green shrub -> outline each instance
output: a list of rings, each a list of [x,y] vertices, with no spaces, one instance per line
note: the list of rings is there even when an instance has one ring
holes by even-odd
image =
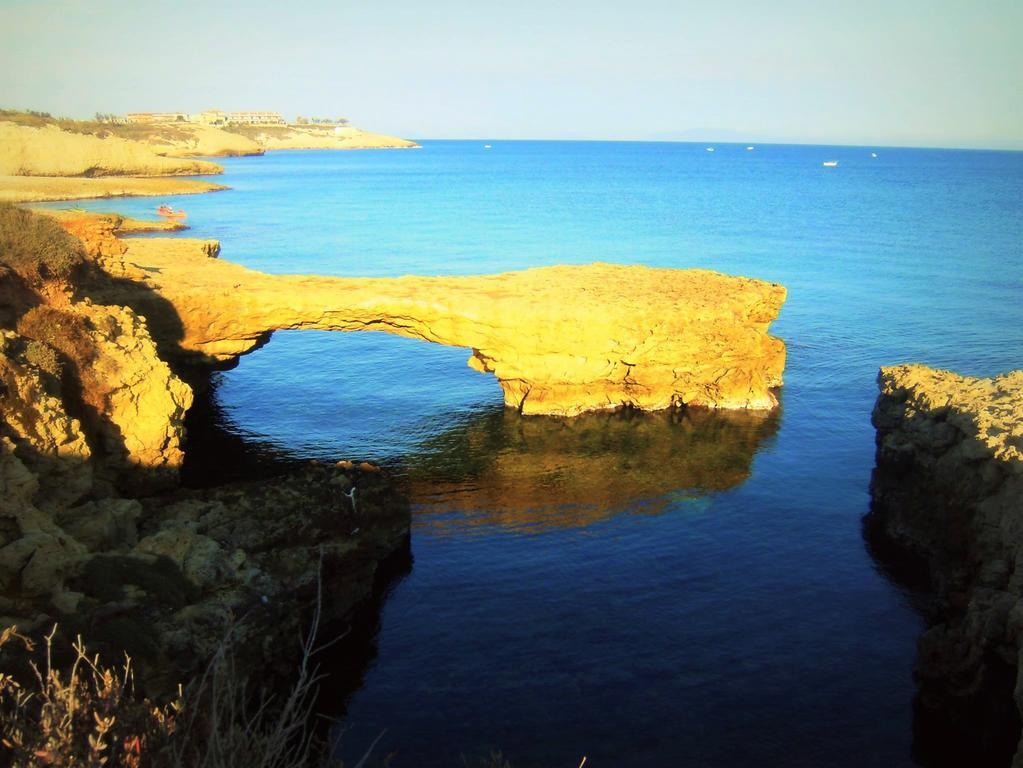
[[[48,217],[35,214],[6,203],[0,203],[0,263],[9,267],[27,280],[35,282],[54,279],[59,280],[68,279],[84,259],[84,252],[80,242],[63,230],[59,224]]]
[[[44,371],[59,379],[62,371],[62,365],[57,353],[53,348],[43,342],[34,340],[30,340],[26,346],[25,351],[25,357],[29,362]]]

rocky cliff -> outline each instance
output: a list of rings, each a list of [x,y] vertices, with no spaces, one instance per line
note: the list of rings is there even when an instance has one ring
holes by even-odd
[[[244,136],[266,150],[309,149],[360,149],[415,148],[420,146],[414,142],[397,137],[374,133],[351,126],[344,127],[308,125],[294,126],[229,126],[224,130]]]
[[[124,220],[96,215],[62,223],[85,238],[84,245],[64,233],[54,221],[0,205],[0,627],[16,624],[26,630],[47,629],[54,621],[89,638],[97,650],[130,651],[140,668],[139,682],[151,691],[167,690],[196,671],[230,629],[248,659],[271,665],[280,654],[278,638],[295,636],[321,579],[331,598],[323,619],[342,619],[372,592],[379,562],[408,545],[409,509],[386,475],[366,464],[309,465],[286,477],[198,492],[174,491],[182,455],[184,417],[193,392],[160,356],[144,317],[128,306],[94,302],[89,289],[112,279],[97,267],[99,261],[122,253],[124,245],[111,234]]]
[[[918,661],[919,702],[925,716],[939,721],[938,732],[954,733],[976,745],[969,758],[974,765],[989,757],[994,763],[1015,753],[1013,765],[1023,767],[1023,750],[1018,745],[1023,698],[1022,654],[1023,650],[1023,370],[988,379],[966,377],[913,364],[882,369],[879,376],[880,394],[872,416],[877,432],[877,461],[871,484],[872,508],[866,520],[868,536],[882,548],[894,549],[904,565],[907,553],[920,563],[937,602],[927,613],[931,625],[920,641]]]
[[[221,173],[223,168],[213,163],[199,160],[172,158],[161,156],[145,143],[113,136],[102,138],[90,134],[65,131],[54,125],[35,127],[0,121],[0,176],[52,176],[63,177],[200,175]]]
[[[786,297],[783,286],[704,270],[678,270],[604,264],[548,267],[488,276],[379,279],[266,275],[217,258],[216,243],[184,240],[127,240],[125,252],[103,259],[104,270],[124,280],[96,292],[97,300],[131,306],[148,318],[154,337],[169,350],[205,362],[227,362],[265,342],[274,330],[310,328],[345,331],[376,330],[471,349],[470,367],[496,375],[507,405],[527,414],[569,415],[628,406],[650,411],[685,405],[725,408],[770,409],[778,403],[772,390],[781,385],[785,358],[784,342],[766,333]]]

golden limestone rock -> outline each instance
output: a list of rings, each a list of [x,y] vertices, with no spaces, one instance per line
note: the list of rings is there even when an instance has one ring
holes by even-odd
[[[104,137],[64,130],[54,125],[32,127],[0,120],[0,176],[135,176],[159,176],[217,174],[222,172],[222,167],[207,161],[188,159],[174,159],[158,155],[148,144],[114,136]]]
[[[392,136],[365,131],[353,126],[317,125],[291,125],[287,126],[228,126],[225,131],[249,138],[264,150],[315,149],[373,149],[396,148],[419,148],[415,142]]]
[[[145,316],[158,344],[209,362],[229,361],[265,342],[273,331],[286,329],[375,330],[471,349],[470,367],[496,375],[507,405],[527,414],[571,415],[626,406],[652,411],[682,405],[728,408],[771,409],[778,403],[772,390],[781,385],[786,345],[766,332],[787,295],[781,285],[699,269],[683,270],[601,264],[545,267],[494,275],[459,277],[348,278],[263,274],[214,257],[219,250],[206,241],[132,239],[123,254],[100,258],[104,268],[117,279],[94,295],[98,301],[131,306]]]

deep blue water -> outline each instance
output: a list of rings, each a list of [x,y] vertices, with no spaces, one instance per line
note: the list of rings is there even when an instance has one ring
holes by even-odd
[[[414,501],[413,568],[384,603],[376,659],[347,708],[344,755],[355,757],[386,727],[377,754],[398,751],[392,766],[449,766],[499,748],[518,768],[525,766],[606,766],[912,766],[912,667],[921,621],[904,594],[878,571],[860,536],[874,449],[870,415],[878,366],[912,360],[984,376],[1023,366],[1023,153],[885,149],[837,147],[716,145],[558,142],[426,142],[419,151],[297,152],[224,160],[231,192],[169,199],[189,211],[190,236],[219,238],[226,258],[266,271],[347,275],[464,274],[596,260],[673,267],[704,267],[782,282],[789,299],[771,331],[789,344],[781,413],[773,419],[594,417],[576,423],[504,414],[497,383],[466,368],[467,352],[379,334],[283,333],[219,378],[217,397],[234,430],[296,456],[365,457],[389,463],[409,481]],[[86,207],[149,215],[159,200],[87,202]]]

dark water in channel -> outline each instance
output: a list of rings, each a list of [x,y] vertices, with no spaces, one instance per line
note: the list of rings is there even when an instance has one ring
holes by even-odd
[[[789,299],[772,330],[790,349],[780,412],[768,417],[696,413],[599,415],[574,420],[524,419],[501,409],[497,383],[464,367],[468,352],[377,334],[282,333],[231,371],[217,375],[216,404],[225,429],[258,457],[366,457],[391,465],[408,485],[414,501],[411,568],[383,601],[372,662],[346,705],[344,755],[350,761],[386,728],[376,754],[397,753],[392,766],[449,766],[497,748],[519,766],[622,766],[897,766],[914,764],[911,672],[921,621],[904,593],[882,576],[860,538],[874,447],[869,417],[878,365],[916,360],[983,376],[1023,366],[1023,153],[935,151],[855,148],[720,145],[710,154],[701,145],[537,142],[429,142],[415,152],[295,152],[226,161],[232,192],[169,201],[188,210],[193,236],[221,238],[225,257],[268,271],[355,275],[462,274],[597,260],[679,267],[699,266],[778,281],[789,287]],[[88,203],[129,213],[150,211],[153,200]],[[216,468],[217,450],[198,446],[189,460]]]

